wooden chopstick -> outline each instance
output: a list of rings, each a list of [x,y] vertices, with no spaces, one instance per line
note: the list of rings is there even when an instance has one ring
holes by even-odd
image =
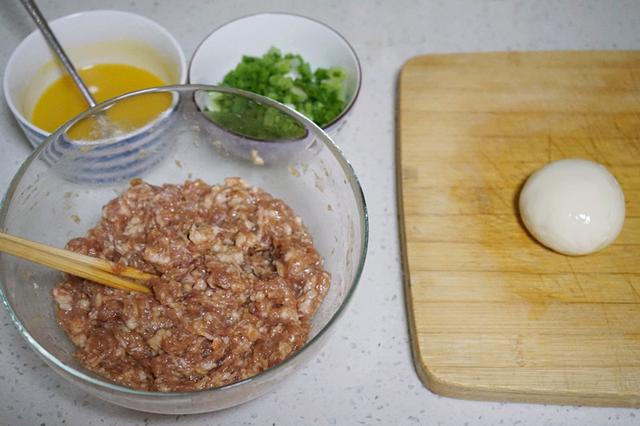
[[[68,250],[50,246],[4,233],[0,233],[0,239],[6,239],[34,249],[58,255],[65,258],[71,259],[88,266],[94,267],[100,270],[125,277],[132,278],[138,280],[146,280],[157,277],[155,275],[143,272],[131,267],[126,267],[121,270],[113,263],[104,259],[88,256]]]
[[[136,282],[122,277],[127,277],[139,280],[147,280],[157,276],[149,274],[130,267],[121,270],[114,263],[105,260],[84,255],[70,251],[49,246],[4,233],[0,232],[0,251],[38,263],[79,277],[115,288],[146,293],[152,292],[149,288]]]

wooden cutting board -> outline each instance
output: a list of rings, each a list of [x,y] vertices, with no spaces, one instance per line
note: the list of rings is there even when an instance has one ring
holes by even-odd
[[[436,393],[461,398],[595,405],[640,406],[640,51],[628,52],[548,52],[439,55],[416,57],[405,64],[400,74],[397,154],[398,186],[407,303],[416,369],[427,387]],[[550,161],[573,157],[591,159],[606,165],[619,181],[626,196],[626,218],[623,231],[614,244],[601,252],[583,257],[569,257],[554,253],[538,244],[524,229],[517,212],[518,192],[528,175]]]

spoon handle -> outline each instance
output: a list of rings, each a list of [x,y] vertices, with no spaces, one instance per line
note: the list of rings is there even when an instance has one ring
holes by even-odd
[[[89,90],[80,77],[75,68],[52,31],[51,30],[46,20],[33,0],[21,0],[21,2],[27,11],[49,45],[58,57],[91,108],[97,104],[91,95]]]

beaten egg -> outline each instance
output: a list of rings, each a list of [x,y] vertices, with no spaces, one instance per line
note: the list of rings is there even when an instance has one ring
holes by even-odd
[[[99,103],[128,92],[167,84],[163,80],[151,72],[131,65],[121,64],[97,64],[81,68],[78,72],[90,91],[94,99]],[[69,120],[87,109],[88,105],[69,75],[65,75],[48,87],[41,96],[33,109],[31,120],[34,125],[48,132],[52,132]],[[151,96],[143,96],[132,99],[107,112],[111,121],[126,129],[136,128],[145,125],[171,105],[171,96],[165,93]],[[72,136],[81,139],[85,136],[81,122],[78,126],[74,126]]]

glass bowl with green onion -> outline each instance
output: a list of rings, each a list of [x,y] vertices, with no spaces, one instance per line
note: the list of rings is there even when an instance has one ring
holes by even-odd
[[[225,24],[215,30],[201,42],[191,59],[189,69],[189,81],[193,83],[222,85],[252,92],[272,98],[304,115],[332,136],[336,135],[342,127],[358,96],[361,83],[361,70],[358,58],[354,50],[344,37],[327,25],[306,17],[281,13],[263,13],[240,18]],[[251,109],[253,105],[243,105],[236,100],[217,95],[210,99],[201,99],[199,104],[212,120],[229,131],[255,140],[257,144],[272,141],[295,139],[296,128],[285,119],[281,120]],[[250,134],[251,127],[273,130],[270,134]],[[240,123],[238,118],[241,114],[244,120],[248,116],[255,118],[256,123]],[[249,151],[236,145],[237,152],[246,156]]]

